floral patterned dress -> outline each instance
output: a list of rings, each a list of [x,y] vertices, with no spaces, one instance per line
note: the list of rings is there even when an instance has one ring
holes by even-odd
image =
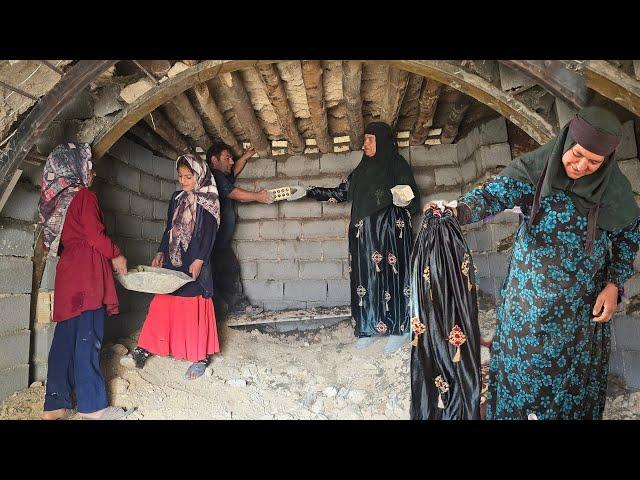
[[[535,191],[535,186],[504,176],[496,176],[459,199],[470,208],[470,218],[460,209],[459,223],[470,223],[519,205],[526,221],[522,222],[515,235],[512,255],[505,280],[501,290],[502,302],[497,311],[498,319],[492,349],[487,411],[487,419],[601,419],[604,409],[610,349],[610,324],[593,322],[592,310],[598,295],[609,280],[620,288],[634,273],[633,262],[640,243],[640,218],[625,228],[611,231],[598,230],[592,253],[587,256],[585,249],[587,218],[577,211],[570,197],[564,191],[541,199],[540,212],[532,226],[528,229],[528,218]]]

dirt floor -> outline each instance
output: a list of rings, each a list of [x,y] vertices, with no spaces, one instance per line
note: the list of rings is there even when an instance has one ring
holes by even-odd
[[[273,325],[260,330],[250,327],[232,328],[225,324],[220,326],[222,353],[216,356],[203,377],[194,381],[182,379],[189,362],[153,356],[142,371],[134,368],[128,353],[135,347],[136,335],[105,345],[103,352],[103,366],[111,402],[116,405],[137,408],[127,419],[408,419],[410,398],[409,343],[390,356],[382,352],[386,339],[378,340],[368,349],[356,351],[351,323],[347,320],[334,325],[312,330],[278,333]],[[29,388],[16,393],[0,404],[0,419],[38,419],[43,406],[44,386],[38,382]],[[628,393],[619,379],[611,377],[605,419],[640,419],[640,392]],[[495,319],[495,309],[484,309],[479,316],[483,337],[491,333]],[[487,358],[488,352],[483,348],[482,357]]]

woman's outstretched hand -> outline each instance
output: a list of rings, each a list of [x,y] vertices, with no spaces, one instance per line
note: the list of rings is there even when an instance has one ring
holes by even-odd
[[[593,322],[605,323],[610,320],[617,306],[618,294],[618,287],[613,283],[608,283],[600,293],[597,298],[592,314],[594,315]]]
[[[195,280],[196,279],[197,279],[199,275],[204,262],[204,261],[200,259],[195,259],[192,263],[189,268],[189,272]]]
[[[163,261],[163,253],[161,252],[157,252],[153,259],[152,258],[151,267],[155,267],[159,268],[162,267]]]
[[[430,209],[442,209],[442,206],[451,209],[455,217],[457,217],[457,202],[447,202],[443,200],[438,200],[432,201],[426,203],[423,209],[423,213]]]
[[[111,261],[114,271],[115,271],[119,274],[124,276],[128,273],[127,266],[127,262],[126,258],[122,255],[112,258]]]

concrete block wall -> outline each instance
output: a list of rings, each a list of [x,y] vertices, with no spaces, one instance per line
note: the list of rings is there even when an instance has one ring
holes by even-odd
[[[33,186],[26,183],[18,183],[0,215],[0,401],[16,391],[26,388],[29,384],[30,343],[33,331],[30,326],[31,294],[32,290],[33,262],[35,223],[37,219],[37,206],[39,195]]]
[[[347,232],[350,213],[350,204],[333,205],[306,199],[293,202],[278,202],[269,205],[257,204],[237,204],[238,222],[232,245],[241,263],[242,282],[246,293],[252,302],[270,310],[276,310],[345,305],[349,305],[349,286],[346,262],[348,255]],[[335,187],[358,165],[362,155],[361,151],[313,156],[292,156],[281,159],[266,159],[250,160],[236,185],[249,190],[295,185]]]
[[[94,189],[98,195],[105,218],[107,233],[118,246],[127,259],[129,268],[144,264],[148,265],[155,254],[165,228],[169,200],[172,194],[177,188],[177,178],[174,161],[153,155],[150,151],[125,138],[121,138],[104,157],[96,162],[97,176]],[[140,328],[144,320],[152,295],[125,290],[116,280],[116,287],[120,303],[120,315],[108,318],[105,327],[105,339],[110,340],[130,334]]]

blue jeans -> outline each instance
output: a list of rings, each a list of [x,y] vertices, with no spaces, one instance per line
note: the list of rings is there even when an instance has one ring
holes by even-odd
[[[57,323],[48,359],[48,369],[44,411],[54,410],[73,407],[71,395],[75,391],[78,413],[92,413],[108,406],[108,402],[105,383],[100,367],[100,353],[104,331],[104,307],[100,309],[82,312],[79,316]]]

